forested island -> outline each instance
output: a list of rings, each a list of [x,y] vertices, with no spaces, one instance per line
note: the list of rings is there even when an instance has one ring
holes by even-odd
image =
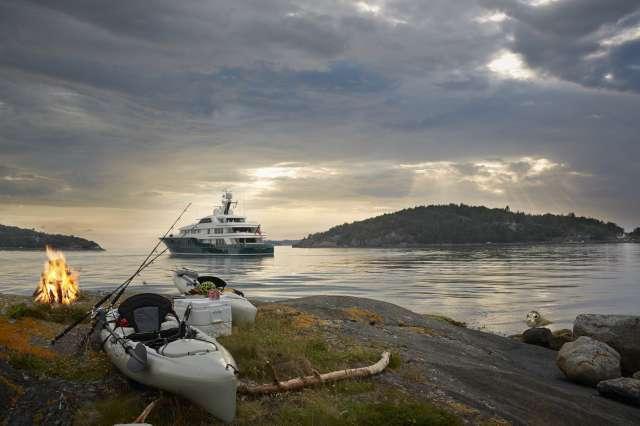
[[[296,247],[415,247],[426,245],[439,244],[532,243],[543,242],[607,242],[620,241],[624,236],[624,229],[614,223],[591,218],[577,216],[572,213],[565,215],[546,214],[538,215],[527,214],[523,212],[513,212],[508,208],[489,208],[482,206],[470,206],[461,204],[422,206],[407,209],[348,224],[339,225],[324,232],[309,235],[298,243]]]
[[[58,249],[73,250],[103,250],[101,246],[93,241],[71,235],[71,236],[56,234],[49,234],[29,229],[25,229],[13,226],[0,225],[0,250],[43,250],[46,245],[52,246]]]

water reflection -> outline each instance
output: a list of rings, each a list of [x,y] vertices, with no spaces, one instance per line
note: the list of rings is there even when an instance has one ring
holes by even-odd
[[[525,313],[532,309],[538,309],[554,321],[553,327],[569,327],[576,314],[583,312],[637,313],[640,305],[640,245],[628,244],[514,246],[493,246],[425,249],[420,250],[310,249],[293,249],[289,247],[277,247],[275,257],[203,257],[183,258],[163,257],[141,275],[135,285],[150,291],[173,292],[170,273],[177,268],[185,267],[218,275],[253,297],[287,298],[313,294],[353,295],[390,301],[419,312],[441,313],[466,321],[475,326],[506,333],[523,331]],[[143,254],[69,252],[67,256],[70,264],[81,271],[81,288],[113,288],[128,276],[144,258]],[[0,291],[28,294],[34,289],[44,260],[44,253],[0,252]]]

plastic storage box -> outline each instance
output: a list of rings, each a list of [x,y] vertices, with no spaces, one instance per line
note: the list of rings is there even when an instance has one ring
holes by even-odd
[[[187,323],[199,329],[210,336],[215,337],[227,335],[231,335],[232,329],[232,319],[231,306],[223,300],[214,300],[207,298],[182,298],[178,299],[174,299],[174,309],[181,321],[189,304],[192,304],[192,310]]]

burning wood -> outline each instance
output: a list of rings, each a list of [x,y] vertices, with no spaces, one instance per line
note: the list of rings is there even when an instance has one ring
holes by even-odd
[[[79,288],[78,284],[79,278],[77,272],[72,270],[67,264],[63,253],[47,245],[46,250],[48,260],[45,264],[38,287],[33,294],[35,303],[48,304],[53,304],[58,303],[67,305],[72,303],[78,298],[79,292]]]

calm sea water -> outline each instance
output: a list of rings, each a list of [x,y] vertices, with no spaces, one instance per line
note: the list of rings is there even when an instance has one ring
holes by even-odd
[[[277,246],[274,258],[174,258],[166,256],[159,259],[132,284],[135,288],[164,293],[175,293],[170,276],[176,267],[187,267],[219,276],[251,297],[277,299],[319,294],[350,295],[389,301],[421,313],[439,313],[467,322],[472,326],[500,333],[515,333],[525,329],[524,318],[528,310],[537,309],[554,322],[552,328],[570,327],[577,313],[599,313],[640,314],[640,244],[598,244],[592,245],[488,246],[478,247],[435,248],[416,250],[382,249],[300,249]],[[102,253],[88,252],[67,252],[67,259],[71,266],[80,272],[80,284],[82,289],[109,289],[116,286],[135,270],[146,254],[111,251]],[[45,257],[44,252],[22,252],[0,251],[0,293],[30,294],[36,285]]]

